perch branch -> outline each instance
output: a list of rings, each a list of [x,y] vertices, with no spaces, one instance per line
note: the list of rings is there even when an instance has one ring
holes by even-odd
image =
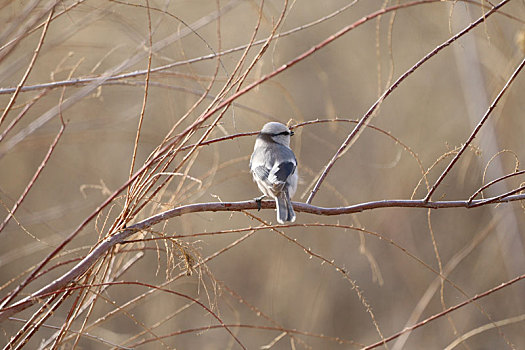
[[[97,260],[115,246],[122,242],[135,233],[149,228],[158,223],[190,213],[253,210],[257,210],[257,203],[253,200],[234,202],[219,202],[190,204],[168,210],[155,215],[117,232],[98,243],[96,247],[74,267],[56,280],[30,295],[10,306],[0,309],[0,322],[13,315],[37,303],[42,296],[61,291],[69,284],[75,281],[93,266]],[[414,200],[386,200],[369,202],[343,207],[325,208],[297,202],[293,203],[294,209],[299,212],[323,216],[329,216],[356,213],[368,210],[383,208],[422,208],[429,209],[456,208],[460,207],[467,208],[473,208],[482,205],[525,200],[525,193],[503,197],[499,196],[487,199],[469,200],[436,201]],[[260,203],[262,209],[275,209],[275,203],[271,201],[264,201]]]

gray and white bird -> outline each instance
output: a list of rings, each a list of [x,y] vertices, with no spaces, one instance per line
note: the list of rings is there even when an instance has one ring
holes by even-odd
[[[271,197],[276,201],[277,219],[278,223],[291,222],[295,222],[296,216],[290,199],[294,194],[297,187],[298,178],[297,169],[297,162],[294,154],[290,147],[290,138],[294,133],[288,129],[285,125],[277,122],[270,122],[265,124],[256,139],[253,152],[250,161],[250,170],[254,179],[263,195],[256,199],[260,207],[260,201],[265,197]]]

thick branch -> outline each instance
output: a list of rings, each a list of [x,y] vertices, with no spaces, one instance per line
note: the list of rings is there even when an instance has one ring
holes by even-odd
[[[158,223],[190,213],[203,212],[235,211],[252,210],[257,209],[257,203],[253,200],[235,202],[219,202],[190,204],[165,211],[139,222],[108,237],[102,241],[84,258],[73,268],[56,280],[31,295],[8,307],[0,309],[0,322],[13,315],[37,303],[41,298],[60,291],[70,283],[75,281],[93,266],[97,260],[118,244],[122,242],[138,231],[145,230]],[[323,216],[342,215],[382,208],[424,208],[428,209],[455,208],[472,208],[484,205],[507,202],[525,200],[525,194],[507,196],[503,198],[496,197],[476,200],[427,201],[423,199],[413,200],[386,200],[369,202],[343,207],[325,208],[298,202],[293,203],[295,211]],[[274,209],[276,204],[272,201],[264,201],[260,204],[262,209]]]

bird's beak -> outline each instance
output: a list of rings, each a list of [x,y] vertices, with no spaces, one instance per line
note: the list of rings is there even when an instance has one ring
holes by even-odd
[[[294,132],[292,131],[290,131],[290,136],[293,136],[294,134]]]

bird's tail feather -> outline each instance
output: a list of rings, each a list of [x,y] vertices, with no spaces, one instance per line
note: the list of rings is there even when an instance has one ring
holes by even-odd
[[[291,222],[295,222],[296,217],[289,195],[287,191],[283,191],[280,195],[276,197],[277,219],[278,223]]]

